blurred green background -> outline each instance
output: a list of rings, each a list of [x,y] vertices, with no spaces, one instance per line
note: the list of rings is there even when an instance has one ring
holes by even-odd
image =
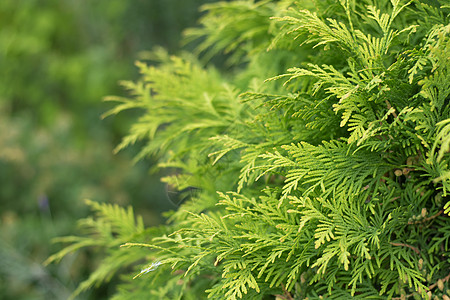
[[[0,0],[0,299],[66,299],[80,281],[86,278],[96,264],[96,252],[83,252],[71,256],[60,264],[42,267],[43,260],[63,246],[51,243],[52,237],[75,234],[77,220],[87,216],[89,212],[83,202],[85,198],[124,205],[133,205],[137,213],[143,216],[147,225],[159,224],[161,211],[175,208],[158,178],[158,174],[149,175],[150,161],[132,164],[133,148],[115,155],[113,151],[135,116],[131,113],[101,120],[100,116],[112,105],[101,101],[105,95],[125,95],[117,81],[124,79],[135,79],[138,75],[133,63],[139,56],[139,52],[160,45],[174,52],[179,48],[182,29],[194,25],[199,16],[198,7],[209,0]],[[84,295],[79,299],[107,299],[113,284],[105,285]]]

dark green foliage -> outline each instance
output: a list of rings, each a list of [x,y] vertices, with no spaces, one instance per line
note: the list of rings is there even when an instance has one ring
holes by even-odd
[[[157,156],[161,167],[171,167],[174,174],[164,179],[180,190],[190,187],[196,188],[171,216],[164,232],[149,231],[138,243],[132,238],[120,248],[132,258],[146,248],[145,264],[138,263],[135,271],[129,272],[114,299],[188,299],[208,297],[215,299],[263,299],[274,297],[281,299],[447,299],[450,294],[450,255],[449,181],[450,109],[449,100],[450,34],[448,1],[285,1],[243,1],[221,2],[207,7],[208,11],[202,20],[203,28],[190,31],[191,36],[205,38],[199,49],[213,55],[222,51],[231,52],[230,69],[224,75],[204,66],[190,55],[170,56],[160,50],[153,53],[159,67],[149,67],[140,63],[141,81],[124,83],[133,98],[110,98],[119,102],[112,113],[135,107],[145,111],[118,149],[140,141],[147,141],[139,157]]]

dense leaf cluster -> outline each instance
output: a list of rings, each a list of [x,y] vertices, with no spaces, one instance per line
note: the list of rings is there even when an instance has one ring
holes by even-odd
[[[97,244],[109,247],[110,254],[99,270],[116,272],[117,261],[111,259],[123,255],[122,268],[134,257],[142,271],[119,287],[115,299],[193,299],[207,296],[214,299],[262,299],[271,295],[283,299],[397,299],[417,298],[448,299],[450,274],[450,220],[449,215],[450,163],[450,33],[448,1],[392,0],[286,1],[235,1],[210,4],[202,21],[203,27],[189,32],[191,37],[204,38],[198,51],[210,54],[229,52],[229,72],[222,74],[211,68],[206,68],[190,55],[170,56],[162,50],[153,52],[157,67],[138,63],[142,76],[139,82],[124,82],[132,98],[110,98],[120,103],[111,113],[135,107],[145,111],[118,149],[142,140],[147,142],[138,157],[157,156],[161,166],[173,170],[165,181],[181,190],[189,190],[189,198],[170,216],[167,227],[147,230],[140,225],[129,231],[129,241],[119,249],[115,244],[102,245],[105,228],[122,243],[121,222],[110,222],[114,209],[95,206],[103,214],[88,227]],[[96,277],[89,284],[103,279]]]

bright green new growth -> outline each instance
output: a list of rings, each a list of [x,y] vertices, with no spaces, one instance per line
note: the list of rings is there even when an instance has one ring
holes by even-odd
[[[450,154],[450,5],[448,1],[350,1],[286,1],[242,1],[222,2],[206,6],[201,28],[189,32],[191,37],[204,39],[198,50],[210,57],[223,51],[230,53],[229,70],[224,75],[212,68],[206,68],[190,55],[170,56],[162,50],[153,52],[157,67],[138,63],[142,76],[139,82],[124,82],[132,98],[110,98],[119,103],[111,114],[132,108],[140,108],[145,111],[118,149],[140,141],[147,141],[138,158],[155,155],[163,168],[171,168],[173,174],[163,180],[181,190],[194,187],[188,199],[171,215],[167,227],[144,229],[141,224],[130,222],[131,212],[118,212],[116,207],[92,204],[100,213],[97,220],[90,220],[88,233],[95,236],[96,245],[107,249],[105,262],[80,289],[107,279],[120,267],[135,266],[134,271],[128,272],[113,299],[268,299],[272,296],[282,299],[441,299],[450,296]],[[95,244],[91,238],[73,238],[68,249]]]

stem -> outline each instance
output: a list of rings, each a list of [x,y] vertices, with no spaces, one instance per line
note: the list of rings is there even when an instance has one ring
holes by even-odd
[[[450,279],[450,274],[447,275],[447,276],[443,278],[438,280],[438,281],[441,280],[444,282],[449,281]],[[427,288],[428,291],[430,291],[436,287],[437,286],[437,282],[433,284],[428,287]],[[410,293],[412,294],[405,295],[406,299],[414,295],[414,293]],[[400,300],[403,298],[399,297],[396,297],[392,298],[392,300]]]
[[[409,225],[423,223],[425,223],[437,217],[443,213],[443,210],[440,210],[439,212],[434,215],[429,217],[422,220],[417,221],[413,222],[412,221],[408,222]]]
[[[387,100],[385,100],[385,102],[387,106],[388,110],[392,108],[392,107],[389,101]],[[396,112],[395,113],[395,109],[392,113],[395,118],[399,117],[398,116]]]
[[[283,299],[290,300],[294,300],[294,299],[290,293],[286,290],[284,285],[282,284],[281,284],[283,292],[283,295],[274,295],[277,297]]]
[[[443,280],[441,281],[445,282],[450,280],[450,274],[447,275],[447,276],[439,280]],[[429,291],[430,290],[436,287],[437,286],[437,282],[428,287]]]
[[[400,243],[391,243],[393,242],[389,243],[394,246],[402,246],[407,247],[411,249],[417,254],[419,255],[420,253],[419,249],[415,247],[408,244]]]

